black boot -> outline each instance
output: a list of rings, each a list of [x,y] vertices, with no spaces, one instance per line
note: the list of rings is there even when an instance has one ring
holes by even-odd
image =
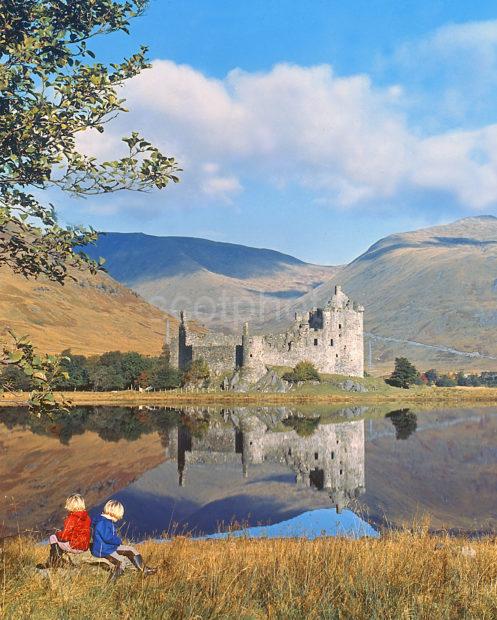
[[[113,565],[113,568],[110,575],[109,574],[108,582],[114,582],[124,573],[124,569],[122,563],[117,559],[110,556],[106,556],[105,558],[109,563]]]
[[[56,568],[60,566],[62,562],[63,552],[57,543],[52,543],[50,549],[49,564],[52,568]]]
[[[59,567],[62,561],[63,552],[60,548],[57,543],[52,543],[50,546],[50,551],[48,561],[44,564],[38,564],[37,567],[40,570]]]
[[[133,555],[130,559],[133,565],[141,572],[145,575],[152,575],[157,573],[157,569],[144,566],[142,555],[138,554],[137,555]]]
[[[124,569],[122,565],[123,564],[120,564],[114,568],[111,573],[109,577],[108,582],[114,582],[124,573]]]

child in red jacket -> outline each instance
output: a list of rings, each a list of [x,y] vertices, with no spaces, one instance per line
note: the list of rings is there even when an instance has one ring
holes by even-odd
[[[65,508],[69,513],[64,522],[63,529],[58,531],[49,537],[50,547],[50,555],[46,567],[54,567],[59,565],[62,557],[63,553],[80,553],[85,551],[89,548],[90,540],[91,520],[86,510],[84,498],[78,494],[73,494],[65,501]]]

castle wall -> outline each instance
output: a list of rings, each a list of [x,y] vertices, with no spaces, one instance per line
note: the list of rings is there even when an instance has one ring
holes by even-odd
[[[192,361],[201,358],[206,361],[212,374],[218,375],[233,371],[241,362],[240,352],[241,344],[241,339],[233,336],[208,332],[203,334],[195,333],[189,330],[184,312],[182,312],[178,335],[171,343],[171,360],[177,360],[178,368],[185,370]]]
[[[363,325],[363,308],[353,302],[337,287],[334,295],[327,306],[323,309],[311,310],[305,318],[297,313],[293,325],[284,333],[259,336],[250,336],[246,330],[243,337],[243,369],[253,378],[261,377],[267,366],[286,366],[293,367],[300,361],[311,361],[321,373],[363,376],[364,370]]]
[[[192,360],[203,358],[207,363],[213,375],[220,375],[241,368],[246,378],[255,381],[264,375],[268,366],[284,366],[293,367],[301,361],[311,361],[320,373],[363,376],[364,370],[363,326],[363,308],[349,299],[337,285],[334,294],[324,309],[312,309],[305,315],[297,314],[293,323],[286,332],[278,334],[260,335],[250,335],[246,325],[241,340],[237,337],[209,332],[204,334],[193,333],[188,328],[184,313],[181,313],[178,337],[171,342],[171,360],[178,360],[178,367],[184,370]]]

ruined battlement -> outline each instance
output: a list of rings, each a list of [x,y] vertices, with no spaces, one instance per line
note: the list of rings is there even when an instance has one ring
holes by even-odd
[[[324,308],[313,308],[305,315],[296,312],[294,322],[286,332],[279,334],[249,336],[247,329],[243,337],[243,367],[252,377],[257,378],[263,375],[267,366],[288,366],[293,367],[299,362],[304,360],[312,362],[321,373],[363,376],[364,371],[363,332],[363,318],[364,308],[350,300],[337,285],[334,294]]]
[[[336,286],[332,296],[324,308],[314,308],[305,313],[296,313],[293,322],[285,332],[276,334],[251,335],[249,325],[245,324],[241,337],[229,336],[210,332],[205,334],[194,334],[188,328],[185,314],[181,312],[181,318],[177,339],[171,343],[172,360],[177,359],[179,368],[184,369],[194,359],[203,357],[215,375],[240,369],[248,380],[256,381],[264,375],[268,366],[286,366],[293,367],[301,361],[311,361],[320,373],[363,376],[364,370],[363,323],[364,307],[350,299],[342,290],[340,286]]]

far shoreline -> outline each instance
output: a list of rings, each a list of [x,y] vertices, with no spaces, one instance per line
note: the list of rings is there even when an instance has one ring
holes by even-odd
[[[217,390],[181,391],[174,390],[161,392],[142,392],[131,390],[112,392],[55,392],[56,402],[72,406],[155,406],[174,407],[179,405],[262,406],[305,405],[326,405],[363,406],[385,404],[416,404],[420,405],[437,404],[479,403],[488,406],[497,405],[497,388],[479,387],[427,387],[419,388],[415,387],[410,389],[390,388],[386,391],[360,393],[342,392],[335,390],[322,390],[318,392],[305,388],[285,393],[233,392]],[[14,392],[0,393],[0,407],[27,406],[30,393]]]

